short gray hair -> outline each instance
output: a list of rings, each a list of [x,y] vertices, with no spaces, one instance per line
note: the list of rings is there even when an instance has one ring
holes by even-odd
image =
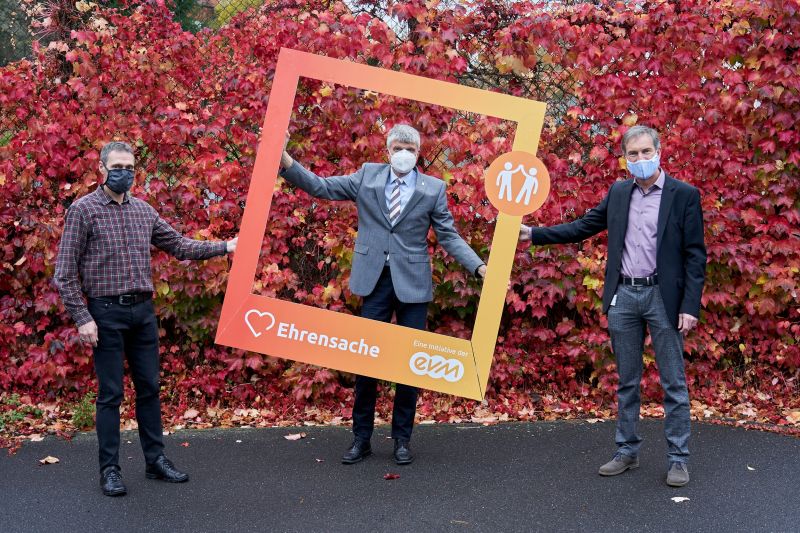
[[[421,144],[421,140],[419,132],[411,126],[406,124],[397,124],[391,128],[388,134],[386,143],[387,148],[394,142],[398,142],[411,144],[415,144],[419,148]]]
[[[649,135],[653,141],[654,147],[657,151],[660,147],[660,138],[658,132],[652,128],[644,125],[636,125],[627,130],[622,137],[622,150],[624,155],[626,148],[626,144],[630,141],[643,135]]]
[[[100,158],[103,164],[106,165],[110,153],[115,152],[123,152],[127,153],[134,154],[133,149],[129,143],[118,141],[113,141],[104,145],[102,149],[101,148]]]

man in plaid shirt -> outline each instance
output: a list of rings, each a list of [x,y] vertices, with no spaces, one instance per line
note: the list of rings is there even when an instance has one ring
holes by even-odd
[[[136,413],[140,438],[146,461],[146,477],[172,482],[186,482],[189,475],[180,471],[164,456],[159,391],[158,325],[153,306],[150,246],[154,245],[180,259],[205,259],[235,251],[238,238],[228,241],[201,241],[185,238],[160,217],[151,205],[127,193],[133,182],[135,160],[131,146],[121,142],[110,142],[102,148],[100,171],[105,180],[101,186],[72,204],[67,212],[55,270],[55,282],[65,306],[77,325],[81,341],[94,347],[94,359],[99,388],[96,404],[96,424],[101,474],[100,483],[104,494],[111,496],[125,495],[126,491],[119,472],[120,414],[119,409],[123,396],[123,362],[127,356],[136,391]]]

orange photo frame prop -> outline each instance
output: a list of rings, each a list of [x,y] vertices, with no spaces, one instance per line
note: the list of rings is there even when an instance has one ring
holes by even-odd
[[[283,48],[280,52],[239,235],[216,336],[218,344],[478,400],[483,399],[495,350],[498,331],[517,243],[522,215],[536,210],[546,199],[551,184],[545,166],[535,155],[544,121],[545,103]],[[485,181],[490,202],[500,209],[471,340],[466,340],[254,294],[252,289],[279,169],[279,163],[300,76],[517,122],[513,151],[499,157],[486,172]],[[509,186],[515,193],[510,201]]]

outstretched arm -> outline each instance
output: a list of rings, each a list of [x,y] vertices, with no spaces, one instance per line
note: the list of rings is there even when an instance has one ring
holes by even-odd
[[[306,169],[291,157],[285,149],[289,139],[289,134],[287,130],[285,138],[284,148],[280,162],[281,169],[280,174],[285,179],[314,197],[332,200],[355,200],[363,178],[364,167],[355,173],[348,175],[323,178]]]
[[[301,165],[293,160],[291,166],[281,171],[281,176],[291,183],[313,196],[319,198],[331,200],[355,200],[363,178],[364,166],[353,174],[323,178],[306,169]]]
[[[482,276],[485,271],[484,263],[459,234],[454,226],[454,220],[447,205],[444,183],[442,184],[435,207],[431,215],[432,226],[437,236],[437,239],[444,249],[472,274]]]
[[[597,234],[607,228],[607,215],[608,203],[611,192],[610,190],[599,205],[591,209],[581,218],[569,223],[546,227],[531,227],[521,224],[520,233],[520,241],[529,241],[533,244],[558,244],[579,242]]]
[[[205,259],[224,254],[235,249],[237,238],[231,241],[203,241],[186,238],[179,233],[161,217],[157,217],[156,221],[153,227],[151,238],[151,243],[157,247],[169,253],[179,259]]]

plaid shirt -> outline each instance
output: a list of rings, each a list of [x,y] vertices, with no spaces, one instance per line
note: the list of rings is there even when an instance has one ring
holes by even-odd
[[[113,296],[141,292],[153,292],[150,249],[151,244],[180,259],[203,259],[226,254],[226,243],[222,241],[199,241],[183,237],[157,214],[156,210],[145,202],[126,194],[122,204],[118,204],[100,187],[95,191],[74,202],[67,211],[64,230],[58,252],[54,280],[66,308],[79,327],[93,320],[83,299],[82,291],[89,297]]]

